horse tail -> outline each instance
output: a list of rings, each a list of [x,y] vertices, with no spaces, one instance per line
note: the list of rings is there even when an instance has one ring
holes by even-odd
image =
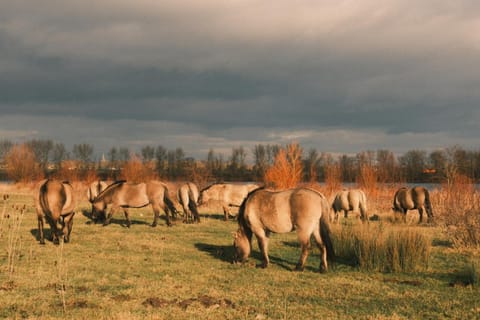
[[[331,235],[329,211],[329,206],[326,200],[327,199],[323,199],[323,205],[322,212],[323,210],[320,220],[320,236],[326,247],[327,252],[327,256],[331,261],[335,261],[335,256],[333,244],[331,239]]]
[[[44,215],[47,216],[51,216],[51,213],[50,208],[48,203],[47,194],[47,183],[49,182],[48,178],[41,186],[40,188],[39,197],[39,202]]]
[[[425,210],[426,208],[428,218],[433,218],[433,211],[430,199],[429,192],[426,188],[425,191]]]
[[[164,199],[163,199],[166,205],[171,212],[177,214],[178,212],[175,207],[172,200],[169,198],[168,193],[168,189],[169,188],[165,187],[164,192]]]

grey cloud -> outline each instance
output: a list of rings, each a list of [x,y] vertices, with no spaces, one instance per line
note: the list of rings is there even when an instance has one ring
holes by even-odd
[[[131,2],[100,1],[90,8],[80,1],[48,2],[34,7],[27,1],[0,2],[0,111],[5,115],[20,116],[46,115],[77,118],[90,123],[133,121],[137,127],[135,141],[151,141],[158,130],[150,124],[170,123],[171,139],[187,144],[196,133],[205,144],[203,150],[217,138],[224,143],[284,141],[271,132],[309,131],[318,132],[345,130],[355,132],[373,130],[396,143],[405,142],[395,136],[409,137],[410,132],[427,143],[432,133],[444,137],[445,141],[472,143],[472,136],[478,135],[480,70],[480,38],[472,30],[477,30],[480,5],[477,1],[438,2],[433,0],[420,2],[388,0],[380,4],[376,1],[319,2],[301,1],[293,5],[287,2],[244,3],[217,1],[202,2],[146,1]],[[44,118],[29,118],[39,129]],[[320,136],[301,139],[314,143]],[[367,145],[367,138],[357,143]]]

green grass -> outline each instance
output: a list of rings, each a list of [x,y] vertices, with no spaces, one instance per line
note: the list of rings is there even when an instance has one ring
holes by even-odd
[[[164,220],[155,228],[150,227],[153,217],[150,208],[131,210],[132,225],[130,229],[123,226],[123,214],[116,215],[112,224],[106,227],[94,224],[80,211],[89,209],[87,201],[80,201],[74,221],[71,243],[56,247],[49,241],[43,246],[36,241],[37,224],[31,194],[11,194],[9,204],[28,205],[20,230],[19,258],[15,263],[14,273],[10,276],[7,271],[7,242],[8,228],[2,223],[0,234],[0,318],[52,319],[57,318],[84,319],[309,319],[437,319],[441,318],[470,319],[477,317],[480,311],[479,288],[474,285],[452,285],[471,260],[472,252],[459,252],[448,246],[439,228],[412,226],[426,232],[434,239],[428,268],[419,272],[403,273],[365,272],[340,260],[325,274],[319,274],[319,253],[315,248],[307,261],[306,271],[300,273],[292,271],[299,257],[299,249],[295,234],[272,235],[270,245],[271,265],[266,269],[259,269],[254,266],[261,262],[257,244],[255,240],[253,255],[245,265],[232,265],[232,233],[237,228],[236,221],[223,222],[221,214],[204,217],[200,225],[187,225],[177,221],[173,227],[166,227]]]

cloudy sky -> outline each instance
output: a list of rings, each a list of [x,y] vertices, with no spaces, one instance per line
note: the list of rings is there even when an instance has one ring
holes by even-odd
[[[188,156],[204,159],[210,147],[229,156],[233,147],[242,146],[249,151],[256,144],[283,144],[298,141],[304,149],[315,148],[319,151],[350,154],[367,150],[388,149],[399,154],[414,149],[432,150],[457,144],[469,149],[479,149],[480,121],[480,2],[476,0],[256,0],[126,0],[66,1],[0,0],[0,138],[19,142],[32,139],[51,139],[65,144],[68,150],[77,143],[94,144],[96,153],[108,152],[111,147],[127,147],[135,151],[146,145],[170,148],[182,147]]]

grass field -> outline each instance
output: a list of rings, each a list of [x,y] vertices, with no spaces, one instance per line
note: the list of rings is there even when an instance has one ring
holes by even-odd
[[[32,193],[28,190],[10,190],[6,210],[10,217],[0,221],[0,318],[19,319],[53,319],[57,318],[80,319],[355,319],[479,319],[480,309],[480,289],[476,286],[462,284],[462,276],[476,252],[454,249],[439,227],[411,225],[429,235],[432,245],[428,269],[412,273],[391,273],[365,272],[339,259],[326,274],[318,274],[319,262],[318,250],[313,250],[304,272],[292,272],[299,255],[295,234],[272,235],[270,254],[272,264],[266,270],[254,267],[261,260],[255,242],[253,255],[245,265],[232,265],[232,233],[238,227],[235,220],[224,222],[220,213],[201,214],[203,220],[199,225],[183,224],[178,220],[173,227],[167,227],[163,220],[156,229],[149,226],[154,218],[150,208],[131,210],[132,228],[123,227],[123,214],[115,216],[112,224],[106,227],[91,222],[86,213],[90,207],[86,199],[80,198],[70,243],[56,246],[49,241],[43,246],[36,240],[37,224],[33,206]],[[17,242],[11,229],[23,205],[27,207],[20,222]],[[381,222],[371,222],[372,227]]]

